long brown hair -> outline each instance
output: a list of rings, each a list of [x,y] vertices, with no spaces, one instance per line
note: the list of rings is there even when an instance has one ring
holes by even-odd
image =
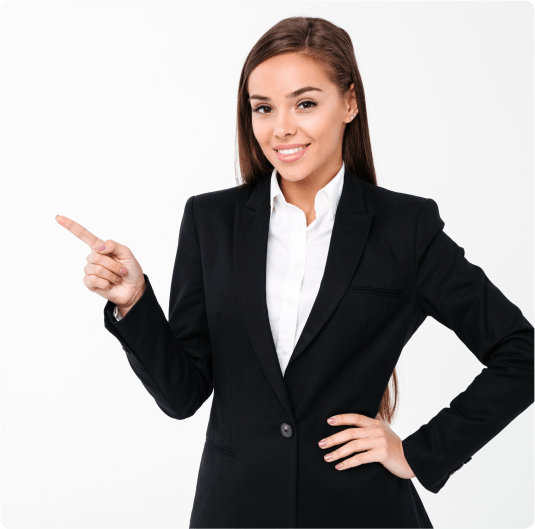
[[[273,170],[273,166],[264,154],[253,133],[251,108],[248,99],[248,82],[251,72],[263,62],[275,56],[286,53],[296,52],[315,61],[322,66],[329,80],[336,85],[341,98],[347,93],[353,82],[358,108],[357,117],[346,126],[343,139],[342,156],[346,169],[361,179],[373,185],[377,184],[368,125],[364,89],[350,36],[345,30],[322,18],[305,17],[298,16],[283,19],[267,31],[257,42],[248,54],[242,69],[239,84],[237,103],[237,126],[236,135],[241,181],[237,178],[238,187],[254,185],[257,181]],[[391,423],[398,403],[398,380],[395,368],[390,381],[387,387],[379,407],[379,414],[386,422]]]

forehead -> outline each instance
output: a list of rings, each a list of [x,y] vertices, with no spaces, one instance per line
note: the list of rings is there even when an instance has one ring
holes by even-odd
[[[248,82],[248,92],[273,97],[283,97],[292,91],[305,86],[315,86],[327,92],[330,84],[320,64],[297,53],[287,53],[270,58],[259,65],[251,72]]]

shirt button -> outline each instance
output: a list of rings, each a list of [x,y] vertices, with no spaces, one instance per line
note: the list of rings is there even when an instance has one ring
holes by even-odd
[[[291,425],[286,423],[283,423],[280,427],[281,434],[285,437],[288,438],[292,437],[293,433],[293,431]]]

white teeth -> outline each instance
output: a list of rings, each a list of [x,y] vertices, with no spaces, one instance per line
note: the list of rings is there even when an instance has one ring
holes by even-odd
[[[297,152],[307,147],[309,145],[306,145],[298,148],[283,150],[278,150],[279,153],[286,155],[292,154]]]

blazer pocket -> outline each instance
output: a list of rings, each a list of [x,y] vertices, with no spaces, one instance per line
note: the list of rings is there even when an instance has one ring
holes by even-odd
[[[350,285],[349,290],[352,291],[364,293],[369,294],[373,294],[399,298],[402,294],[402,290],[384,288],[368,287],[366,286]]]
[[[211,448],[225,455],[232,456],[230,457],[235,457],[236,455],[236,451],[227,446],[222,445],[211,440],[207,438],[206,439],[206,445]]]

